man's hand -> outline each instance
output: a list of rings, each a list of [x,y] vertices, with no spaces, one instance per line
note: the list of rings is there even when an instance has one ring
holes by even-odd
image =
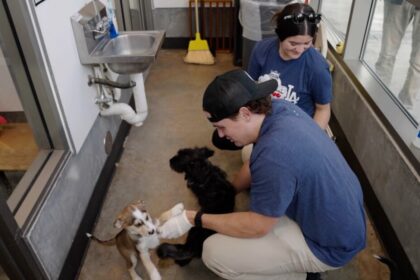
[[[183,203],[179,203],[175,205],[175,206],[161,214],[158,220],[160,225],[162,223],[164,223],[172,217],[180,215],[184,211],[184,207]]]
[[[172,239],[177,238],[183,235],[188,232],[193,225],[189,222],[186,216],[186,212],[184,209],[181,214],[172,217],[161,226],[158,228],[159,236],[160,238],[167,239]]]

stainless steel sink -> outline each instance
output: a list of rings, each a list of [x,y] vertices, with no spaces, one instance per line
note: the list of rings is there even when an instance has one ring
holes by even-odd
[[[90,65],[107,64],[110,69],[115,72],[121,74],[125,74],[140,73],[147,69],[156,58],[158,52],[162,45],[165,33],[164,31],[132,31],[120,32],[116,38],[109,38],[108,21],[106,7],[99,1],[95,0],[90,2],[75,14],[71,18],[72,25],[80,61],[83,65]]]
[[[99,63],[106,63],[112,71],[121,74],[129,74],[142,72],[148,68],[152,62],[156,59],[158,51],[162,44],[164,36],[164,31],[132,31],[128,32],[120,32],[119,36],[115,38],[107,40],[102,44],[100,44],[92,51],[91,58]]]

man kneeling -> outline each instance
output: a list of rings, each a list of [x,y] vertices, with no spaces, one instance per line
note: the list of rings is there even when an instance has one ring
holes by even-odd
[[[242,167],[234,183],[238,192],[250,188],[250,208],[248,212],[239,212],[224,214],[209,214],[188,210],[182,215],[172,218],[177,219],[176,223],[193,224],[219,232],[205,240],[202,257],[204,262],[213,272],[226,279],[305,279],[307,272],[321,272],[342,267],[364,248],[366,240],[365,215],[363,207],[363,197],[359,181],[348,165],[335,144],[328,136],[311,118],[295,105],[283,100],[271,100],[270,95],[277,87],[277,83],[274,79],[258,84],[242,70],[233,70],[215,78],[206,89],[203,98],[203,109],[208,119],[216,129],[220,137],[225,137],[239,147],[253,143],[254,147],[249,162]],[[176,238],[184,233],[190,227],[176,227],[186,230],[174,233],[175,227],[164,227],[160,229],[162,237]]]

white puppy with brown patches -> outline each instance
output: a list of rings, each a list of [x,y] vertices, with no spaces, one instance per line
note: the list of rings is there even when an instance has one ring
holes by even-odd
[[[133,280],[142,280],[135,270],[139,257],[143,263],[151,280],[160,280],[161,276],[150,257],[149,250],[156,248],[159,244],[159,237],[158,226],[172,217],[180,214],[184,209],[183,203],[179,203],[169,210],[163,213],[157,220],[152,218],[146,210],[145,205],[143,201],[137,201],[126,206],[119,214],[113,226],[122,230],[117,235],[111,239],[103,241],[88,233],[87,236],[98,243],[109,246],[115,245],[126,262],[130,275]]]

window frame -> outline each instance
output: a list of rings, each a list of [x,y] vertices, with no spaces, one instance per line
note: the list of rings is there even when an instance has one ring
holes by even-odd
[[[72,152],[73,144],[68,136],[68,129],[61,116],[61,105],[55,94],[56,87],[51,78],[51,68],[44,52],[44,44],[40,39],[40,31],[37,22],[33,21],[35,12],[33,3],[29,1],[21,1],[5,0],[0,7],[0,32],[2,47],[7,50],[7,57],[9,70],[18,92],[20,100],[29,124],[34,132],[34,137],[40,151],[7,201],[11,213],[23,237],[29,233],[29,229],[38,212],[46,196],[51,189],[57,176]]]
[[[342,55],[337,55],[343,63],[350,71],[354,77],[364,89],[381,112],[386,120],[395,132],[398,142],[402,142],[405,147],[417,161],[416,165],[418,165],[420,160],[420,151],[411,144],[417,134],[419,128],[419,124],[396,99],[389,91],[363,59],[364,54],[376,6],[377,0],[353,0],[345,40],[344,49]],[[331,47],[330,50],[335,52],[335,47],[337,43],[336,36],[331,36],[326,23],[328,41]],[[317,0],[310,4],[322,14],[322,0]],[[352,16],[357,14],[357,18]]]

